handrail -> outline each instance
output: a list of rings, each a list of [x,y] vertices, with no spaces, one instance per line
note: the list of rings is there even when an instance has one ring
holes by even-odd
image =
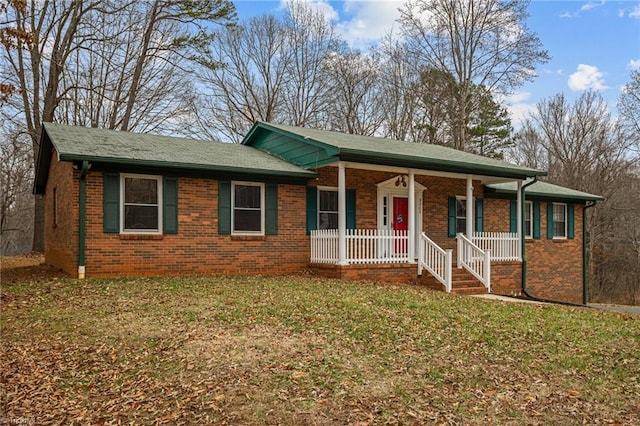
[[[440,247],[434,242],[423,232],[420,237],[418,267],[418,275],[422,275],[423,268],[429,272],[440,282],[444,285],[447,293],[450,293],[452,289],[452,249],[445,250]]]
[[[464,268],[475,277],[491,292],[490,267],[491,250],[484,251],[476,245],[462,233],[457,233],[457,262],[458,268]]]

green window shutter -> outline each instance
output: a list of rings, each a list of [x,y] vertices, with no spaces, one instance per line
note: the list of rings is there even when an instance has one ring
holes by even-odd
[[[120,233],[120,178],[119,174],[103,173],[103,231],[106,233]]]
[[[221,235],[231,235],[231,181],[219,181],[218,200],[218,233]]]
[[[178,234],[178,179],[173,177],[165,177],[163,180],[163,234]]]
[[[516,233],[517,231],[517,201],[515,200],[510,200],[509,221],[510,234],[511,233]]]
[[[278,231],[278,184],[266,184],[266,202],[265,233],[269,235],[276,235]]]
[[[554,232],[553,211],[553,204],[549,202],[548,204],[547,202],[547,238],[551,240],[554,236]]]
[[[346,202],[346,229],[356,229],[356,193],[355,189],[347,189],[345,194]]]
[[[307,187],[307,216],[306,220],[307,224],[307,234],[310,234],[310,231],[317,230],[318,208],[318,202],[317,187]]]
[[[575,237],[575,217],[574,205],[572,204],[568,204],[567,207],[567,230],[568,238],[570,239],[574,239]]]
[[[477,198],[476,201],[476,218],[475,216],[476,224],[476,232],[484,232],[483,213],[483,208],[484,204],[482,198]]]
[[[540,239],[541,235],[541,225],[540,223],[541,219],[541,215],[540,202],[538,201],[534,201],[533,204],[533,238],[536,239]]]
[[[449,197],[448,202],[448,237],[456,237],[456,197]]]

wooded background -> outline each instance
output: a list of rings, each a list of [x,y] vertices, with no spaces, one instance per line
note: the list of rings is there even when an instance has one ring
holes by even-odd
[[[307,3],[291,0],[282,16],[263,15],[238,22],[231,0],[92,0],[0,0],[0,39],[2,46],[0,93],[0,149],[2,169],[0,200],[1,254],[44,251],[43,198],[32,195],[33,167],[38,150],[42,121],[84,126],[239,142],[256,120],[393,138],[410,142],[439,144],[550,171],[546,181],[606,197],[588,212],[589,301],[640,303],[640,71],[632,72],[613,116],[597,91],[586,91],[572,103],[561,93],[540,102],[521,127],[514,129],[502,100],[525,82],[535,80],[535,69],[550,59],[537,36],[525,26],[528,2],[504,0],[414,0],[404,3],[397,33],[388,33],[374,51],[355,50],[339,37],[334,24]]]

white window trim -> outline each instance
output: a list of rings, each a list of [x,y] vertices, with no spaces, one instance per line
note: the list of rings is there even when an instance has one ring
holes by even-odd
[[[320,220],[320,216],[321,212],[320,207],[320,193],[321,191],[334,192],[338,193],[338,187],[322,186],[317,186],[316,197],[317,195],[317,214],[316,221],[317,219],[318,228],[319,230]]]
[[[553,239],[563,240],[567,239],[568,231],[568,208],[566,203],[552,203],[553,207],[553,215],[551,219],[553,222],[553,228],[554,232]],[[555,229],[555,207],[556,205],[565,207],[564,208],[564,236],[556,236]]]
[[[529,209],[528,210],[530,215],[530,224],[528,228],[529,229],[524,229],[525,239],[533,239],[533,234],[534,222],[535,218],[534,217],[533,202],[531,201],[526,201],[525,199],[525,210]],[[525,228],[526,226],[526,220],[525,221]],[[526,216],[525,214],[525,220]]]
[[[242,235],[265,236],[265,213],[266,207],[265,188],[265,184],[258,182],[236,181],[231,181],[231,235]],[[261,231],[236,231],[235,228],[235,185],[260,187],[260,207],[261,215],[260,219],[261,223]]]
[[[133,234],[156,235],[162,235],[163,231],[163,219],[162,215],[163,209],[163,201],[162,197],[163,191],[163,181],[162,176],[155,175],[133,174],[120,173],[120,234]],[[158,230],[147,230],[135,229],[129,230],[125,229],[125,178],[135,178],[155,180],[157,181],[157,197],[158,219]]]

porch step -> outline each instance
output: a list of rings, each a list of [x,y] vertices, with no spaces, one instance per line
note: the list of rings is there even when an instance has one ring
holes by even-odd
[[[452,272],[452,293],[457,294],[471,295],[474,294],[486,294],[487,290],[485,286],[466,270],[453,267]],[[425,270],[422,276],[419,280],[419,283],[424,285],[431,289],[442,291],[444,291],[444,286],[434,277]]]

